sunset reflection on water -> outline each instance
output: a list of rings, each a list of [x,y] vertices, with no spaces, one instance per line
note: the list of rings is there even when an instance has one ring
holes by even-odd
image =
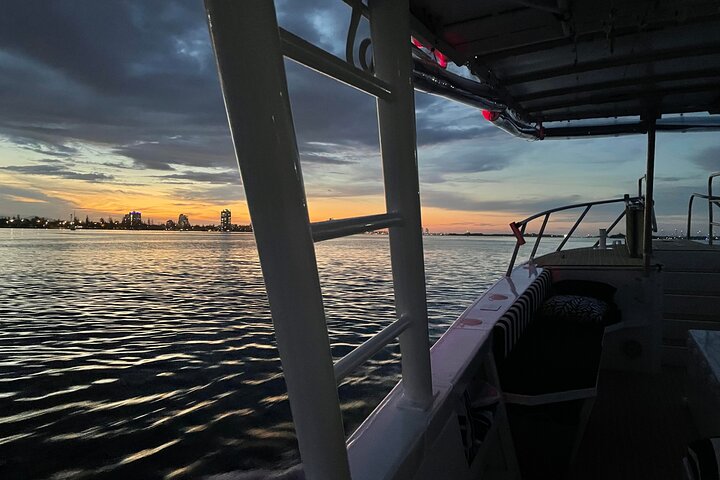
[[[158,232],[83,232],[0,229],[0,257],[2,261],[0,353],[0,478],[179,478],[242,470],[286,468],[298,461],[294,432],[253,236],[245,234]],[[333,355],[341,357],[393,320],[393,301],[387,237],[363,235],[317,244],[317,255]],[[505,270],[513,242],[507,238],[425,237],[431,340],[436,340],[452,321]],[[346,431],[348,435],[394,385],[399,375],[399,348],[393,343],[344,380],[339,388]]]

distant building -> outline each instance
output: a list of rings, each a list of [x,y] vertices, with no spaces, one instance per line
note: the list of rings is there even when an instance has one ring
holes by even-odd
[[[231,211],[228,209],[224,209],[221,213],[220,218],[221,228],[220,226],[221,231],[225,231],[228,232],[232,230],[231,219]]]
[[[179,230],[189,230],[191,229],[191,225],[187,216],[183,214],[179,214],[177,226]]]
[[[171,219],[170,219],[166,221],[165,226],[166,230],[174,230],[176,227],[176,223]]]
[[[125,215],[124,215],[122,223],[124,227],[129,228],[139,228],[142,224],[141,213],[136,211],[132,211]]]

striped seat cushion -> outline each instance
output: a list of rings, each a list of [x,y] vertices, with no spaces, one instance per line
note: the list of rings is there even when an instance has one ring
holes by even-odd
[[[493,330],[493,346],[495,355],[498,360],[506,358],[510,353],[520,337],[534,317],[537,310],[549,294],[552,282],[549,270],[545,269],[516,301],[513,305],[497,322]]]

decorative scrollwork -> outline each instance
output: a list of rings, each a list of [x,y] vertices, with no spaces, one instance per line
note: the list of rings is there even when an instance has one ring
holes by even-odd
[[[346,45],[346,58],[347,62],[356,67],[353,53],[359,24],[362,17],[362,12],[359,7],[353,6],[350,23],[347,36]],[[372,43],[370,38],[364,38],[359,45],[358,53],[360,68],[370,73],[374,73],[374,67],[370,48]]]
[[[374,73],[374,66],[372,56],[372,54],[368,52],[371,45],[371,38],[365,38],[360,42],[359,49],[359,61],[363,69],[371,74]],[[368,55],[369,57],[369,63],[368,60]]]

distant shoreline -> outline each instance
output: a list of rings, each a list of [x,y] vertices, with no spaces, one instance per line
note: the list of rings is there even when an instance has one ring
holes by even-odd
[[[74,230],[69,228],[54,228],[30,226],[16,226],[0,225],[0,229],[33,230],[52,230],[72,232],[77,231],[88,231],[135,232],[139,233],[150,232],[184,233],[209,233],[242,234],[249,234],[254,233],[250,230],[245,230],[223,231],[217,228],[206,228],[194,227],[190,230],[167,230],[163,228],[130,229],[124,228],[85,228],[79,227]],[[490,233],[481,233],[471,232],[469,233],[435,233],[423,234],[424,237],[491,237],[514,238],[514,234]],[[658,236],[651,237],[655,240],[668,240],[687,237],[670,235]],[[590,236],[576,236],[571,238],[575,240],[582,239],[593,239],[600,238],[596,235]],[[387,233],[369,232],[365,234],[359,234],[353,235],[387,236]],[[563,238],[565,235],[553,234],[544,234],[542,238]],[[622,234],[617,234],[607,237],[614,239],[623,239],[626,237]],[[706,240],[707,236],[692,236],[689,240]],[[524,238],[537,238],[537,234],[526,234]]]

